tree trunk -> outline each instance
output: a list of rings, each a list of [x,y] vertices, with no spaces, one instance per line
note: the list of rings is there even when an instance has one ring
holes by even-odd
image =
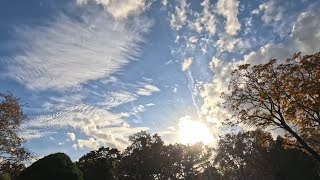
[[[303,146],[305,150],[311,154],[316,160],[320,162],[320,155],[311,147],[293,130],[291,129],[293,128],[289,127],[286,123],[284,126],[284,129],[288,131],[290,134],[294,136],[299,143]]]

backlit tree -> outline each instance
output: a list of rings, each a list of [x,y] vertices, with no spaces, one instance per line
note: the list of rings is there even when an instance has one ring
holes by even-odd
[[[294,145],[303,149],[311,154],[315,158],[320,161],[320,76],[320,53],[306,56],[302,56],[298,53],[283,63],[278,63],[276,59],[272,59],[269,63],[251,66],[250,64],[240,65],[232,74],[229,86],[229,93],[221,94],[225,101],[224,105],[234,113],[235,117],[227,120],[228,124],[236,125],[240,123],[251,125],[263,128],[267,127],[280,128],[287,133],[288,140],[295,140],[299,143]]]

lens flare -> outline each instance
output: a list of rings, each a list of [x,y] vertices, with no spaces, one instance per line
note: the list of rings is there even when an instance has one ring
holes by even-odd
[[[190,116],[181,117],[178,125],[179,127],[179,134],[180,142],[184,144],[194,144],[200,142],[207,144],[213,143],[213,137],[208,128],[204,123],[198,121],[194,121],[190,119]]]

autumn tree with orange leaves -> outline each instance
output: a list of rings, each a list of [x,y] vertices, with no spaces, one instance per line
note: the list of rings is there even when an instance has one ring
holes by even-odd
[[[291,58],[280,64],[275,58],[265,64],[255,65],[246,64],[238,66],[238,68],[232,72],[229,87],[229,92],[221,94],[225,101],[223,105],[234,113],[234,117],[227,120],[227,124],[234,125],[241,123],[262,128],[271,127],[274,129],[281,128],[286,134],[287,140],[291,141],[291,145],[298,147],[308,152],[316,159],[320,162],[320,53],[304,56],[298,53]]]
[[[31,157],[31,153],[23,146],[24,140],[18,136],[18,132],[20,124],[26,119],[25,115],[22,111],[22,107],[19,101],[19,99],[10,94],[6,94],[0,93],[0,174],[9,173],[13,173],[13,172],[21,170],[23,162],[27,160]]]

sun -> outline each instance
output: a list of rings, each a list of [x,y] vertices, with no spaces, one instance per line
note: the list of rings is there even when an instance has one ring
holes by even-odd
[[[197,121],[195,121],[191,120],[189,116],[186,116],[181,118],[178,125],[179,127],[179,134],[180,142],[184,144],[194,144],[200,142],[207,145],[208,144],[213,143],[213,137],[208,128],[204,123]]]

